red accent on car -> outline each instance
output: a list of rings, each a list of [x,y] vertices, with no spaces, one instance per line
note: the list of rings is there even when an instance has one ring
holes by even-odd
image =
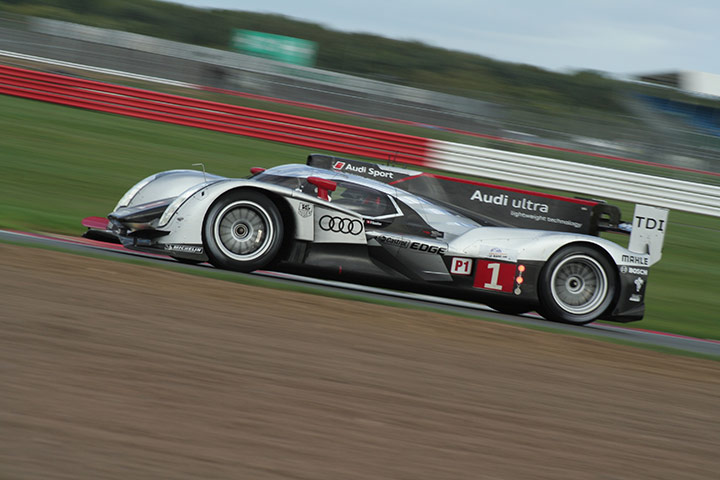
[[[266,169],[262,167],[254,167],[250,168],[251,175],[256,175],[265,171]]]
[[[82,220],[82,225],[88,228],[103,230],[107,229],[108,224],[109,222],[107,218],[103,217],[87,217]]]
[[[324,179],[319,177],[310,176],[307,180],[311,184],[316,186],[318,190],[318,197],[324,200],[328,201],[329,199],[328,191],[335,191],[337,187],[337,183],[331,180]]]

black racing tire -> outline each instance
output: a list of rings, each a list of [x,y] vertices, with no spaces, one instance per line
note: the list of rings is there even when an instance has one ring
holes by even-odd
[[[518,315],[526,313],[533,309],[525,305],[521,305],[506,303],[487,303],[486,305],[495,310],[501,313],[511,315]]]
[[[593,248],[580,245],[570,245],[559,250],[548,260],[541,271],[538,286],[540,305],[539,313],[549,320],[578,325],[587,324],[595,320],[607,310],[613,302],[617,286],[617,276],[616,269],[604,254]]]
[[[275,259],[283,242],[284,231],[282,217],[278,208],[272,200],[262,193],[251,190],[238,190],[220,197],[209,210],[203,225],[203,240],[210,263],[219,268],[244,272],[248,272],[263,268]]]

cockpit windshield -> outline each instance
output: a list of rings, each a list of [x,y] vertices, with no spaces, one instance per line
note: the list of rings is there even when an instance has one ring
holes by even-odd
[[[356,212],[365,217],[375,218],[398,213],[397,210],[387,195],[377,190],[349,182],[339,181],[337,188],[332,195],[332,200],[335,204]]]
[[[331,202],[344,208],[354,211],[367,218],[373,218],[399,215],[400,213],[396,205],[386,193],[369,186],[346,180],[337,175],[331,178],[337,185],[334,192],[328,192]],[[312,195],[316,195],[316,187],[308,182],[306,176],[294,176],[292,170],[279,175],[273,170],[261,173],[254,178],[260,181],[290,188]]]

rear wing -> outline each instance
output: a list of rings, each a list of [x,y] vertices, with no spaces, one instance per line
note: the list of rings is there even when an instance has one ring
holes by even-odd
[[[628,250],[648,256],[650,258],[635,257],[631,259],[631,263],[635,263],[644,266],[650,266],[658,262],[662,255],[662,250],[667,224],[669,211],[665,208],[643,205],[636,205],[633,217],[632,231],[628,246]]]
[[[306,161],[309,166],[361,176],[392,185],[402,190],[431,199],[483,224],[488,225],[538,229],[596,235],[601,231],[612,231],[629,233],[630,227],[621,221],[621,214],[617,207],[598,200],[566,197],[421,172],[394,167],[324,155],[311,154]]]

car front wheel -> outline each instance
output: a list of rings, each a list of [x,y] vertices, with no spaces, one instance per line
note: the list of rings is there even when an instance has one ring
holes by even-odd
[[[281,246],[284,232],[282,218],[277,206],[266,196],[258,192],[241,190],[222,197],[212,206],[206,217],[203,228],[203,235],[208,257],[213,265],[219,268],[248,272],[265,267],[275,258]]]

